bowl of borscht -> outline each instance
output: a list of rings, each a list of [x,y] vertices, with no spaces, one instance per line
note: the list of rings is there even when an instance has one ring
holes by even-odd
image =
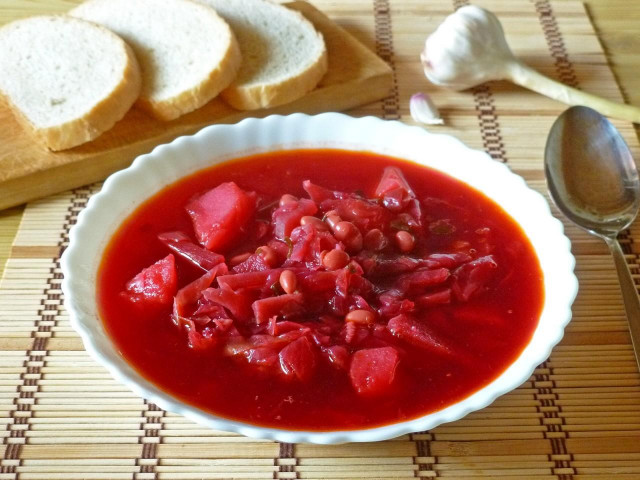
[[[482,408],[524,383],[562,337],[577,290],[573,257],[560,222],[552,217],[546,200],[504,165],[452,138],[398,122],[328,113],[315,116],[299,114],[242,120],[239,124],[211,126],[138,157],[131,166],[111,176],[78,217],[62,260],[63,289],[72,324],[90,354],[118,380],[145,399],[211,428],[286,442],[338,443],[382,440],[435,427]]]

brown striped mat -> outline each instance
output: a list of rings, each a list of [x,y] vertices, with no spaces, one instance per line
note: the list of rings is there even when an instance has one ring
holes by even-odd
[[[0,289],[0,420],[4,425],[0,479],[48,479],[355,478],[411,478],[415,477],[547,479],[640,479],[640,377],[634,361],[614,266],[603,244],[565,222],[576,256],[580,290],[564,340],[524,385],[487,408],[454,423],[385,442],[339,446],[292,445],[258,441],[197,426],[179,416],[166,413],[136,397],[117,383],[85,353],[82,343],[69,326],[60,289],[59,255],[67,242],[69,228],[98,184],[31,203],[25,212]],[[454,134],[471,146],[487,150],[497,161],[506,162],[536,190],[545,191],[542,156],[546,133],[563,106],[502,82],[460,93],[435,88],[424,80],[418,58],[425,37],[446,15],[467,2],[459,0],[317,0],[313,3],[367,44],[393,66],[396,76],[393,93],[384,101],[353,111],[354,115],[370,114],[409,122],[408,98],[417,91],[429,91],[444,114],[447,125],[436,131]],[[500,15],[513,49],[535,68],[564,82],[620,101],[620,92],[582,4],[491,0],[477,2]],[[640,278],[640,227],[636,226],[622,236],[633,273]],[[639,159],[640,149],[630,124],[618,124]]]

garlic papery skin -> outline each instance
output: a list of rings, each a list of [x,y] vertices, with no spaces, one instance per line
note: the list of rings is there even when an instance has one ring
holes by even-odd
[[[446,18],[442,24],[427,39],[421,57],[425,74],[432,83],[457,90],[463,90],[487,81],[507,78],[507,71],[505,65],[516,61],[506,41],[502,27],[496,16],[490,12],[477,6],[464,6]]]
[[[640,124],[640,108],[629,105],[619,104],[565,85],[546,77],[528,66],[514,56],[506,41],[502,27],[496,16],[487,10],[474,6],[464,6],[446,18],[433,34],[428,37],[421,58],[425,74],[432,83],[457,90],[467,89],[491,80],[506,80],[569,105],[581,105],[591,107],[604,115]]]
[[[443,125],[444,122],[439,113],[437,108],[429,96],[423,93],[415,93],[410,100],[410,113],[414,121],[424,124],[431,125]]]

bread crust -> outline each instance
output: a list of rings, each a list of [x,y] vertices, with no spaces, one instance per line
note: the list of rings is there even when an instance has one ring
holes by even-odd
[[[92,140],[111,128],[124,117],[139,96],[141,89],[141,72],[137,60],[130,47],[118,36],[109,30],[94,23],[64,15],[52,15],[47,16],[31,17],[27,20],[40,17],[47,18],[55,17],[67,20],[84,22],[108,35],[123,48],[126,58],[125,68],[120,81],[116,87],[109,95],[98,102],[87,112],[82,116],[61,124],[48,127],[39,127],[31,122],[25,113],[20,110],[12,101],[10,96],[2,94],[18,122],[26,129],[30,131],[53,152],[72,148]]]
[[[301,13],[288,9],[284,6],[277,5],[281,8],[287,10],[288,14],[296,17],[298,22],[305,28],[315,33],[317,41],[322,45],[322,49],[306,69],[293,76],[288,77],[278,82],[261,83],[245,85],[233,83],[220,94],[226,102],[238,110],[253,110],[273,107],[289,103],[302,97],[315,88],[328,70],[328,56],[324,39],[321,33],[316,30],[312,23],[307,20]]]
[[[170,121],[203,106],[215,97],[233,81],[241,65],[241,52],[234,34],[229,26],[223,18],[217,14],[215,10],[203,4],[190,0],[178,0],[199,11],[199,15],[203,17],[210,17],[212,22],[216,23],[216,28],[223,28],[228,42],[227,47],[219,63],[199,82],[187,90],[181,92],[173,97],[156,100],[146,96],[144,91],[138,99],[136,106],[162,121]],[[71,10],[69,13],[80,18],[84,18],[83,12],[91,7],[92,1],[88,1]],[[93,0],[99,3],[104,0]]]
[[[312,63],[308,69],[293,77],[287,78],[280,82],[263,85],[243,86],[233,85],[222,91],[221,95],[225,101],[238,110],[253,110],[272,107],[292,102],[302,97],[315,88],[328,70],[328,55],[325,47],[320,56]]]

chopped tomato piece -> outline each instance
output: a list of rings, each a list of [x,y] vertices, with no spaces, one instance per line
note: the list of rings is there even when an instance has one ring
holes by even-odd
[[[177,289],[177,273],[175,265],[175,257],[170,253],[168,256],[145,268],[127,283],[123,295],[133,302],[148,306],[167,306],[171,304],[174,295]]]
[[[413,301],[404,298],[402,292],[396,289],[393,289],[383,293],[379,296],[380,306],[377,313],[386,318],[390,318],[400,314],[401,313],[406,313],[413,312],[415,305]]]
[[[308,180],[304,180],[303,183],[303,187],[313,202],[317,204],[329,199],[333,198],[337,198],[336,194],[340,195],[340,192],[335,192],[314,184]]]
[[[393,217],[391,213],[385,208],[376,202],[353,196],[353,197],[341,199],[331,199],[323,201],[320,205],[321,210],[324,212],[335,210],[340,217],[344,220],[350,221],[356,225],[361,231],[365,232],[374,228],[385,229]]]
[[[311,224],[306,225],[297,227],[292,232],[290,241],[292,246],[287,265],[297,262],[320,262],[320,255],[323,250],[331,250],[338,244],[337,240],[328,232],[323,232],[319,231]]]
[[[392,347],[380,347],[360,350],[354,353],[352,357],[350,369],[350,376],[352,385],[359,394],[376,396],[384,394],[390,391],[395,378],[395,374],[399,361],[399,356],[397,351]]]
[[[280,365],[283,373],[287,376],[289,376],[301,381],[305,381],[309,380],[313,373],[316,362],[316,355],[311,344],[306,336],[297,339],[282,349],[279,354]]]
[[[406,342],[434,353],[449,355],[452,354],[451,348],[438,338],[436,334],[426,325],[404,314],[402,314],[390,319],[387,325],[388,330],[395,336]]]
[[[256,300],[251,306],[255,317],[258,324],[264,323],[274,316],[281,316],[285,318],[299,314],[304,311],[304,302],[303,295],[298,292],[293,294],[288,294]]]
[[[175,253],[191,263],[205,271],[208,271],[216,265],[225,261],[224,256],[205,249],[193,243],[189,237],[182,232],[176,231],[174,232],[168,232],[158,235],[159,240]]]
[[[267,290],[278,280],[282,269],[273,269],[271,270],[266,270],[242,273],[238,273],[221,276],[218,279],[218,283],[221,287],[225,286],[232,290],[236,290],[240,288]]]
[[[452,289],[457,299],[464,302],[469,300],[473,296],[480,292],[480,291],[494,275],[497,268],[497,264],[492,255],[488,255],[464,264],[456,269],[453,274],[454,280]]]
[[[471,256],[465,253],[435,253],[429,255],[423,260],[423,264],[428,268],[448,268],[450,269],[472,260]]]
[[[267,264],[263,256],[259,254],[253,254],[243,262],[235,266],[232,270],[236,273],[240,273],[259,272],[269,270],[271,269],[271,266]]]
[[[272,346],[266,346],[262,347],[252,348],[245,351],[244,355],[248,363],[251,364],[270,369],[276,367],[278,364],[279,357],[278,350]]]
[[[187,307],[196,302],[205,289],[209,287],[217,275],[227,273],[227,269],[226,264],[222,263],[215,266],[205,274],[179,290],[174,299],[174,305],[173,310],[175,322],[181,317],[187,316]]]
[[[424,291],[425,288],[430,287],[444,283],[448,279],[450,274],[448,269],[444,268],[440,268],[432,270],[418,270],[408,274],[401,276],[397,282],[399,289],[405,292],[412,290]]]
[[[336,368],[343,370],[347,370],[349,366],[350,356],[347,350],[344,346],[338,345],[333,345],[333,346],[321,348],[321,352],[323,353],[330,364]]]
[[[250,303],[255,299],[255,295],[243,288],[234,291],[224,285],[219,288],[208,288],[201,293],[206,300],[222,306],[230,312],[232,316],[242,322],[245,322],[251,319],[251,312]]]
[[[414,198],[415,194],[402,173],[397,167],[386,167],[384,171],[381,179],[375,190],[375,197],[382,198],[389,193],[399,190],[405,194],[406,196]]]
[[[316,205],[313,201],[306,199],[299,200],[290,202],[281,206],[274,211],[272,216],[274,228],[274,234],[276,238],[283,240],[291,235],[292,230],[300,224],[301,217],[314,215],[318,209]]]
[[[187,330],[187,334],[189,346],[195,350],[204,350],[210,348],[219,343],[221,339],[234,333],[237,335],[237,331],[233,325],[232,319],[219,319],[210,323],[200,331],[197,330],[195,322],[191,320],[181,319],[181,322]]]
[[[415,301],[422,307],[428,307],[438,305],[447,304],[451,303],[451,298],[452,296],[450,287],[442,290],[421,295]]]
[[[256,208],[256,192],[246,192],[241,189],[233,182],[223,183],[190,202],[185,208],[191,217],[198,241],[209,250],[222,251],[242,235],[254,213]]]

